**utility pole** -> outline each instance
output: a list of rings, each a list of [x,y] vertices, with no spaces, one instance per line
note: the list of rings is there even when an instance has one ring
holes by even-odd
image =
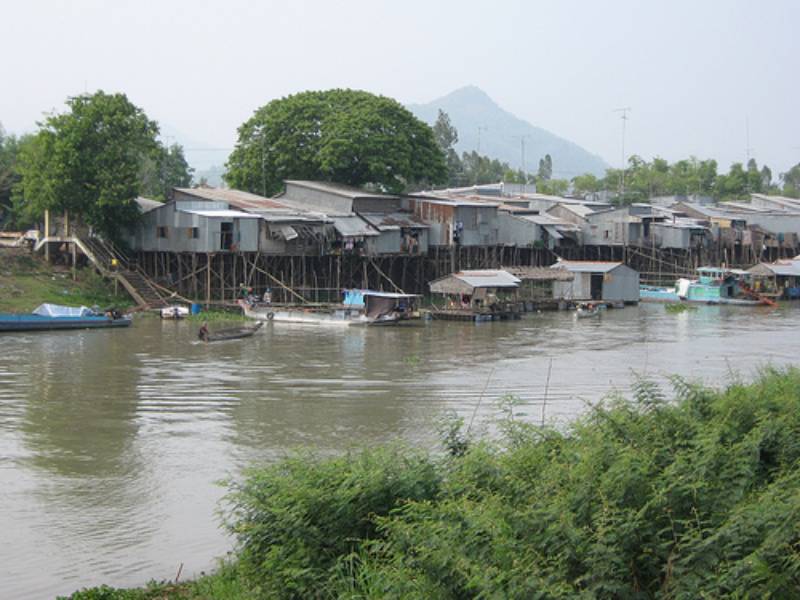
[[[523,135],[511,136],[515,139],[519,139],[521,147],[521,164],[520,169],[524,175],[526,173],[525,162],[525,139],[532,137],[528,134]]]
[[[749,117],[746,117],[745,122],[746,144],[745,151],[746,157],[745,168],[747,168],[751,158],[751,153],[754,149],[750,147],[749,118]]]
[[[477,152],[480,156],[481,142],[481,132],[484,131],[488,131],[488,127],[486,126],[478,126],[477,129],[478,133],[477,144]]]
[[[625,172],[626,167],[625,146],[626,123],[628,119],[627,113],[632,110],[631,107],[622,107],[613,111],[621,113],[622,127],[622,141],[621,162],[620,185],[620,199],[624,198]]]

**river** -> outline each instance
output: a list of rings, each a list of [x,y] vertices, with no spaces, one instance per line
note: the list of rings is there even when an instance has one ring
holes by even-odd
[[[669,314],[658,304],[607,311],[599,318],[577,320],[572,313],[541,313],[518,321],[474,324],[430,322],[380,328],[267,325],[251,339],[207,345],[195,342],[197,324],[140,317],[129,329],[0,335],[0,597],[41,599],[102,583],[125,587],[174,577],[182,562],[184,578],[214,567],[215,560],[231,549],[231,541],[220,528],[216,511],[224,491],[218,481],[238,475],[244,467],[278,458],[295,447],[311,447],[324,454],[400,438],[433,448],[436,444],[435,423],[450,411],[486,424],[497,414],[497,400],[508,393],[519,397],[525,418],[564,424],[609,393],[627,391],[636,372],[664,381],[672,373],[721,385],[735,372],[748,379],[767,363],[785,365],[797,360],[800,309],[789,305],[774,309],[703,306],[692,312]]]

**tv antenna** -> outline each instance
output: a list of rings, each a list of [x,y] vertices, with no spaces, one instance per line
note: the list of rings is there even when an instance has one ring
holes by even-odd
[[[621,160],[620,183],[620,197],[624,196],[624,191],[626,162],[625,147],[626,123],[628,119],[628,113],[633,109],[630,107],[625,107],[621,108],[615,109],[613,112],[621,113],[622,129],[622,139]]]
[[[522,135],[516,135],[511,137],[514,139],[519,139],[521,147],[521,164],[520,168],[523,173],[526,173],[525,166],[525,140],[532,136],[529,134]]]
[[[481,144],[481,132],[484,131],[488,131],[488,127],[486,126],[478,126],[477,129],[478,134],[477,141],[477,153],[480,154]]]

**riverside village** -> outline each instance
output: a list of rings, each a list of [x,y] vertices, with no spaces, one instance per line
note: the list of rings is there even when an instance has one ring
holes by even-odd
[[[800,598],[800,151],[797,122],[800,3],[792,0],[675,2],[345,2],[43,2],[4,6],[4,92],[0,100],[0,600],[380,600]]]
[[[165,318],[177,318],[208,308],[237,310],[254,319],[352,324],[395,324],[417,318],[476,321],[519,318],[524,312],[577,309],[579,318],[641,302],[767,305],[800,297],[800,199],[753,193],[747,201],[718,203],[707,197],[685,196],[658,197],[620,207],[596,194],[578,197],[539,194],[532,184],[496,183],[392,195],[324,181],[286,180],[284,190],[270,198],[235,189],[203,187],[173,188],[165,202],[137,196],[134,203],[142,216],[117,244],[93,232],[77,213],[45,211],[40,228],[2,235],[6,247],[24,248],[72,268],[89,266],[127,292],[139,311],[155,310]],[[8,316],[0,320],[0,329],[59,328],[60,321]]]

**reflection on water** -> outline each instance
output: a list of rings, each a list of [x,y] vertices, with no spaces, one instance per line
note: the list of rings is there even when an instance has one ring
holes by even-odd
[[[547,421],[562,424],[610,391],[627,389],[634,372],[660,377],[674,373],[721,384],[733,368],[748,375],[767,362],[791,363],[800,311],[791,307],[769,310],[710,306],[672,315],[656,304],[605,312],[600,318],[578,320],[566,312],[531,315],[522,321],[476,324],[434,322],[391,328],[324,328],[272,324],[248,340],[208,345],[195,342],[196,325],[141,318],[129,330],[0,335],[0,526],[4,543],[0,548],[0,578],[9,597],[40,598],[103,582],[129,586],[172,576],[181,562],[189,575],[210,567],[229,547],[214,512],[223,491],[215,482],[252,463],[276,458],[293,447],[310,446],[323,453],[400,438],[433,447],[435,421],[449,409],[469,418],[483,394],[478,417],[485,421],[495,414],[495,401],[507,393],[520,397],[530,418],[540,419],[549,362],[553,359],[546,414]]]

